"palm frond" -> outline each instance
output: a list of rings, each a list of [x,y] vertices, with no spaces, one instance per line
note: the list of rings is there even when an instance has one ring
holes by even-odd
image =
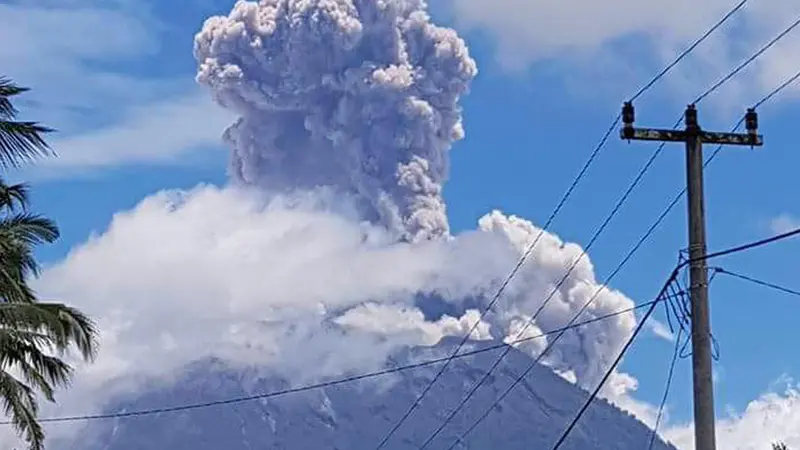
[[[29,245],[37,245],[47,243],[51,243],[58,239],[60,234],[57,226],[54,221],[46,217],[40,215],[29,213],[19,213],[0,218],[0,240],[11,242],[20,242]]]
[[[0,298],[10,301],[32,301],[30,288],[25,286],[29,277],[38,275],[40,268],[33,251],[35,245],[54,242],[59,236],[59,229],[52,220],[38,215],[26,213],[20,213],[0,218],[0,273]]]
[[[54,131],[35,122],[15,121],[6,121],[0,120],[0,165],[4,167],[17,167],[42,157],[56,155],[45,141],[43,135]]]
[[[58,303],[38,303],[37,306],[41,307],[52,314],[57,316],[60,324],[63,338],[59,349],[65,349],[69,346],[74,346],[78,350],[85,361],[90,362],[96,358],[99,347],[97,326],[92,319],[78,309]],[[58,336],[54,333],[49,333],[56,338],[56,344],[58,347]]]
[[[32,303],[36,301],[36,296],[33,290],[26,281],[28,273],[36,273],[26,268],[23,268],[18,264],[11,262],[10,257],[15,257],[16,255],[5,252],[0,252],[0,260],[4,260],[7,264],[0,264],[0,301],[14,303]]]
[[[25,343],[36,346],[37,348],[55,350],[55,339],[49,334],[39,331],[11,328],[0,326],[0,333],[6,334],[12,338]]]
[[[0,303],[0,327],[41,332],[51,337],[55,349],[62,352],[73,346],[78,350],[86,361],[92,361],[96,356],[98,348],[97,336],[98,332],[96,326],[90,318],[78,310],[60,303]]]
[[[12,425],[28,444],[30,450],[43,450],[45,435],[43,428],[37,421],[38,407],[33,389],[15,378],[7,372],[0,370],[0,401],[3,405],[6,416],[10,416]]]
[[[18,339],[14,333],[7,330],[0,330],[0,367],[9,368],[16,368],[22,375],[26,382],[44,395],[47,400],[54,401],[54,387],[67,387],[71,380],[73,368],[59,358],[48,355],[41,348]]]
[[[11,302],[35,302],[36,298],[33,291],[27,282],[31,276],[37,276],[39,272],[39,266],[34,254],[32,246],[19,239],[10,238],[8,234],[0,233],[0,279],[0,300]]]
[[[17,115],[17,111],[11,102],[11,97],[27,92],[29,89],[17,85],[9,79],[5,77],[0,77],[0,117],[7,119],[12,119]]]
[[[93,360],[97,351],[97,331],[91,320],[78,310],[59,303],[0,303],[0,400],[16,431],[28,444],[28,450],[43,450],[45,434],[37,420],[38,408],[35,395],[36,390],[49,401],[54,401],[55,388],[69,386],[73,373],[73,368],[59,357],[47,354],[47,350],[54,350],[62,354],[70,347],[77,347],[86,361]],[[11,375],[7,370],[14,370],[22,376],[23,382]]]
[[[29,202],[29,185],[24,183],[9,185],[0,177],[0,208],[6,208],[13,212],[19,208],[23,210],[27,209]]]
[[[16,330],[35,331],[41,331],[48,334],[52,329],[58,331],[60,328],[58,318],[41,305],[36,303],[0,303],[0,328],[8,328]],[[57,339],[56,335],[53,339]]]

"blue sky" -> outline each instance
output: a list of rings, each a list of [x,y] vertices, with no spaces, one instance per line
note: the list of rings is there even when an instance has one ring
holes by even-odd
[[[78,0],[58,11],[52,1],[0,1],[0,36],[42,56],[33,60],[0,48],[0,71],[35,89],[21,105],[25,115],[60,129],[52,141],[61,159],[19,174],[33,179],[36,208],[53,216],[63,229],[63,240],[40,253],[48,264],[61,260],[71,248],[106,228],[115,212],[127,210],[157,190],[226,183],[226,150],[217,140],[228,118],[193,81],[192,38],[208,15],[226,13],[233,2],[218,0],[131,3],[124,0],[106,3]],[[611,12],[573,0],[556,6],[510,0],[497,1],[490,7],[475,1],[447,0],[433,4],[434,17],[457,28],[466,39],[481,71],[464,101],[466,138],[453,149],[451,179],[444,190],[454,231],[473,229],[478,218],[495,208],[542,224],[618,111],[622,101],[650,78],[670,57],[719,18],[730,5],[728,1],[708,1],[694,20],[683,20],[692,1],[673,2],[671,8],[632,6],[616,0]],[[772,234],[779,218],[785,225],[800,217],[800,208],[794,196],[800,159],[793,135],[800,112],[796,87],[760,109],[761,127],[767,143],[763,149],[727,148],[707,172],[707,206],[710,249],[719,249]],[[720,276],[712,287],[713,330],[721,346],[717,388],[719,410],[742,410],[781,377],[800,375],[800,362],[792,350],[800,335],[796,322],[798,300]],[[636,103],[638,124],[668,128],[682,112],[685,104],[798,15],[800,8],[788,1],[772,0],[748,8]],[[621,142],[615,134],[551,229],[566,240],[585,245],[656,145]],[[600,279],[604,279],[684,184],[683,148],[670,145],[590,254]],[[800,68],[800,30],[699,107],[702,125],[726,131],[752,102]],[[639,302],[651,299],[675,263],[678,250],[685,247],[685,207],[682,203],[612,285]],[[796,288],[798,242],[787,242],[717,262],[721,266]],[[672,345],[649,334],[643,337],[626,359],[624,368],[639,378],[639,399],[658,403]],[[678,369],[670,405],[677,421],[691,417],[689,362],[684,359]],[[570,8],[580,8],[593,20],[569,15]]]

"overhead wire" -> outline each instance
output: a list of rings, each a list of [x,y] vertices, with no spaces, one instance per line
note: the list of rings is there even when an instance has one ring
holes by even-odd
[[[686,188],[683,188],[679,194],[675,197],[628,254],[607,279],[604,284],[598,291],[607,286],[610,282],[628,262],[631,258],[660,225],[674,208],[680,201],[686,193]],[[786,35],[800,24],[800,18],[788,28],[779,34],[779,37],[773,39],[756,52],[756,57],[748,57],[745,62],[736,67],[733,71],[723,78],[726,82],[730,80],[745,67],[750,64]],[[470,391],[467,396],[448,416],[445,420],[445,425],[453,419],[460,409],[464,407],[467,402],[474,394],[480,386],[491,374],[494,369],[500,364],[499,359],[494,366],[484,375]],[[649,168],[655,159],[663,149],[666,143],[661,143],[657,148],[653,155],[647,162],[631,187],[622,198],[623,202],[627,199],[627,196],[638,183],[643,175]],[[800,79],[800,71],[798,74],[787,80],[758,102],[756,103],[760,105],[771,99],[790,85],[794,81]],[[718,82],[709,89],[704,92],[695,103],[698,103],[721,87],[723,83]],[[548,345],[536,360],[531,365],[530,369],[539,362],[539,358],[549,350],[559,339],[563,333],[559,333]],[[709,165],[721,151],[723,145],[719,145],[711,156],[704,163],[704,167]],[[441,425],[420,449],[424,449],[445,427]],[[578,317],[596,297],[595,294],[578,312],[574,317]],[[519,333],[523,333],[533,322],[536,317],[535,313]],[[500,398],[504,398],[507,393],[511,391],[519,382],[512,384]],[[735,130],[743,124],[745,118],[741,118],[734,129]],[[505,357],[510,349],[508,349],[501,354],[500,359]],[[582,256],[586,254],[590,246],[588,243]],[[529,371],[525,371],[521,376],[523,379]],[[602,230],[609,220],[599,228]],[[611,213],[616,215],[617,208]],[[470,427],[468,433],[475,428]],[[476,425],[484,419],[479,419]],[[596,233],[593,238],[597,237]],[[592,239],[589,244],[593,243]],[[558,286],[554,290],[558,290]],[[621,206],[618,202],[618,207]],[[463,434],[460,439],[463,439]]]
[[[449,357],[442,357],[421,362],[328,381],[248,396],[236,397],[212,401],[177,405],[160,408],[103,414],[54,417],[38,419],[42,423],[128,418],[214,407],[282,396],[346,384],[367,379],[375,378],[405,371],[423,368],[445,362]],[[549,336],[562,330],[558,329],[523,338],[512,342],[493,345],[457,354],[454,359],[465,358],[500,349],[510,345],[516,345]],[[577,323],[571,326],[575,328],[606,320],[651,306],[652,301],[638,305]],[[10,425],[11,421],[1,421],[0,425]]]
[[[771,100],[800,79],[800,69],[796,73],[786,79],[779,85],[758,101],[754,103],[753,108],[758,108]],[[657,219],[656,223],[660,223],[666,216],[680,201],[687,194],[687,189],[685,186],[667,206],[664,211],[667,214],[663,214]],[[708,158],[704,161],[704,168],[708,167],[718,156],[725,145],[719,144]],[[741,117],[731,130],[731,132],[737,132],[744,123],[744,117]],[[763,48],[767,48],[768,43]]]
[[[672,333],[675,344],[670,364],[667,372],[664,393],[660,402],[654,425],[651,431],[648,446],[648,450],[652,450],[664,412],[671,388],[675,368],[681,352],[681,341],[684,333],[689,334],[685,326],[684,319],[679,311],[674,305],[672,299],[667,298],[664,305],[669,305],[666,309],[665,315],[669,324],[671,313],[675,315],[676,322],[679,324],[677,331],[670,326],[670,332]],[[676,275],[675,283],[671,283],[668,291],[671,297],[685,296],[685,292],[680,285]],[[679,265],[683,260],[683,253],[680,254]]]
[[[580,418],[590,406],[608,379],[612,374],[624,355],[643,328],[646,322],[655,310],[655,303],[646,312],[629,338],[596,387],[589,397],[584,403],[577,414],[575,419],[571,421],[569,425],[556,442],[551,450],[557,450],[563,443],[577,424]],[[659,299],[666,293],[668,288],[674,281],[677,276],[677,271],[676,269],[664,285],[656,298]]]
[[[684,270],[684,274],[687,279],[684,279],[682,285],[680,277],[676,279],[674,284],[676,285],[680,295],[675,301],[676,307],[675,311],[676,316],[680,318],[682,324],[681,329],[685,333],[686,338],[679,350],[679,358],[682,359],[688,358],[693,354],[689,348],[691,341],[691,315],[689,301],[690,303],[687,286],[690,284],[688,278],[688,271]],[[683,268],[687,259],[682,255],[679,263]]]
[[[786,88],[797,81],[800,77],[800,71],[799,71],[787,79],[753,106],[753,108],[758,108],[764,103],[772,99],[776,95],[783,91]]]
[[[797,72],[787,78],[780,84],[754,104],[752,108],[759,108],[781,93],[790,86],[800,80],[800,69]],[[651,230],[660,225],[660,224],[688,192],[685,186],[672,200],[663,211],[651,227]],[[689,314],[685,299],[674,300],[676,311],[676,315],[683,318],[685,324],[688,324],[688,320]],[[708,158],[704,161],[704,168],[708,167],[718,156],[721,152],[724,146],[720,143]],[[680,357],[685,358],[691,356],[691,352],[685,352],[691,340],[687,340],[681,352]],[[744,118],[741,118],[730,131],[737,132],[744,123]],[[685,260],[686,256],[681,252],[681,261]]]
[[[752,108],[758,108],[771,100],[800,79],[800,69],[796,73],[786,79],[779,85],[754,104]],[[725,145],[719,144],[705,161],[704,168],[709,166],[718,156]],[[667,207],[667,212],[675,207],[680,200],[686,195],[687,189],[684,187]],[[744,117],[741,117],[731,130],[731,132],[737,132],[744,123]],[[771,41],[760,49],[758,53],[762,54],[769,48],[775,44]],[[799,18],[798,21],[792,23],[792,30],[800,20]],[[784,36],[788,33],[785,31],[780,35]],[[749,63],[752,63],[753,59],[748,58]]]
[[[686,57],[727,21],[736,13],[745,6],[748,0],[742,0],[730,10],[717,22],[680,54],[648,83],[640,88],[629,100],[631,102],[635,101],[644,93],[648,90],[658,81],[669,72]]]
[[[610,136],[621,120],[621,114],[618,114],[602,137],[577,175],[535,238],[528,246],[516,265],[500,286],[492,299],[481,312],[479,317],[481,318],[491,310],[505,291],[511,281],[529,258],[533,251],[562,209],[601,151],[605,146]],[[741,0],[724,16],[660,72],[634,94],[633,99],[639,98],[669,72],[746,4],[749,0]],[[383,448],[386,444],[419,405],[422,400],[440,378],[449,365],[447,361],[422,391],[400,419],[388,432],[376,448],[376,450]],[[468,341],[481,322],[477,320],[461,340],[453,354],[454,356]],[[655,158],[651,158],[644,172],[648,170]]]
[[[800,297],[800,291],[775,284],[775,283],[768,282],[722,268],[713,268],[714,272],[717,273],[730,276],[742,280],[778,291],[784,293]]]
[[[307,391],[321,389],[420,368],[442,363],[449,358],[444,357],[426,361],[339,379],[260,394],[199,403],[185,404],[168,407],[104,414],[55,417],[38,419],[41,423],[67,422],[137,417],[220,406],[282,396]],[[618,311],[539,334],[519,339],[508,343],[494,345],[458,354],[455,359],[464,358],[496,350],[552,335],[565,330],[584,326],[653,306],[655,304],[677,298],[684,293],[680,290],[676,290],[668,295],[663,295],[657,300],[644,303]],[[798,229],[746,245],[722,252],[712,253],[707,257],[719,257],[735,252],[747,250],[800,235],[800,227]],[[724,270],[724,274],[742,276],[735,272]],[[800,292],[795,292],[787,289],[792,295],[800,295]],[[11,421],[3,421],[0,425],[10,425]],[[747,277],[749,281],[762,282],[751,277]],[[683,265],[689,265],[687,260]],[[768,287],[774,286],[768,282]],[[781,290],[785,289],[774,285]]]
[[[650,435],[648,446],[648,450],[652,450],[654,445],[665,407],[670,393],[674,372],[680,351],[681,341],[683,334],[683,329],[679,328],[675,339],[675,345],[672,357],[667,374],[667,379],[665,385],[665,389],[658,410],[655,423]]]
[[[663,142],[658,147],[645,164],[613,209],[609,215],[592,236],[580,255],[567,270],[564,276],[559,281],[549,295],[518,334],[523,334],[535,320],[582,260],[619,211],[634,190],[639,184],[654,162],[662,152],[667,143]],[[423,444],[419,450],[425,449],[455,416],[499,364],[500,360],[505,357],[510,349],[506,350],[482,379],[477,382],[464,399],[448,416],[445,420]],[[655,228],[659,225],[670,211],[681,199],[685,193],[685,189],[681,194],[676,197],[662,216],[656,221]],[[730,74],[723,78],[727,81],[733,78],[735,74],[754,61],[758,57],[751,57],[738,67]],[[724,84],[718,82],[711,88],[706,90],[695,103],[701,101]],[[768,45],[758,51],[759,56],[780,39],[773,39]],[[652,226],[643,239],[647,240],[654,230]],[[633,254],[628,254],[621,265],[625,265]],[[637,252],[643,241],[635,246],[633,253]],[[620,270],[616,270],[605,284],[609,282]],[[680,117],[672,128],[676,128],[681,122]],[[781,38],[789,33],[785,31],[780,36]],[[582,313],[587,303],[578,315]],[[737,5],[738,9],[744,5]]]
[[[479,317],[464,336],[448,359],[422,391],[400,419],[384,437],[375,450],[379,450],[385,446],[391,438],[419,405],[423,399],[441,377],[448,367],[453,358],[468,341],[481,322],[482,318],[494,307],[513,279],[526,262],[569,198],[600,152],[605,146],[611,134],[620,121],[621,116],[617,116],[594,149],[574,180],[535,238],[527,247],[515,266],[501,284],[495,294],[485,308],[480,312]]]
[[[578,311],[567,324],[567,326],[574,323],[607,287],[610,282],[617,276],[635,254],[654,232],[666,216],[667,212],[664,212],[656,222],[645,232],[611,273],[604,284],[595,290],[593,294]],[[527,375],[537,366],[541,360],[553,347],[556,342],[564,335],[567,330],[561,330],[543,350],[514,381],[496,400],[491,407],[486,409],[483,414],[464,431],[458,439],[462,440],[476,429],[488,416],[497,404],[503,401],[519,383],[526,379]],[[452,420],[458,410],[464,407],[468,400],[477,390],[487,377],[486,374],[483,379],[474,385],[472,389],[448,418]],[[667,296],[667,300],[674,298],[680,301],[681,290],[677,290],[675,294]],[[501,362],[499,358],[488,372],[487,376]],[[441,433],[445,426],[440,425],[436,434]],[[458,441],[454,441],[448,449],[453,449]]]
[[[755,53],[741,63],[736,68],[714,84],[697,98],[693,103],[698,103],[729,81],[742,70],[781,40],[787,35],[800,25],[800,16],[795,21],[761,48]]]
[[[694,262],[706,260],[705,261],[743,252],[798,236],[800,233],[800,228],[765,239],[757,241],[687,260],[679,264],[675,269],[657,298],[660,298],[666,291],[668,285],[675,281],[680,270]],[[575,426],[585,412],[594,400],[604,384],[608,379],[623,356],[630,346],[638,331],[640,331],[644,323],[651,314],[656,305],[654,304],[648,309],[639,325],[634,333],[623,348],[615,361],[607,370],[603,378],[558,440],[551,450],[557,450]]]
[[[800,227],[799,227],[770,237],[750,243],[744,245],[713,253],[699,259],[713,259],[749,250],[768,245],[788,239],[793,238],[800,235]],[[696,259],[686,261],[687,265],[694,261],[698,260]]]

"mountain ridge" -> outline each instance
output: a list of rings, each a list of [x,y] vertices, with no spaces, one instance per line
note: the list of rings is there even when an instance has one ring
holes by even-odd
[[[294,449],[311,450],[372,450],[414,401],[441,367],[435,366],[394,373],[391,381],[384,377],[266,399],[186,411],[112,420],[87,426],[70,446],[58,445],[54,448],[90,450],[179,449],[204,450]],[[533,369],[525,381],[512,391],[457,449],[480,450],[494,448],[509,450],[548,449],[553,445],[589,394],[568,382],[546,367],[539,365]],[[191,365],[171,384],[109,403],[106,412],[138,410],[247,396],[291,387],[290,381],[266,375],[264,369],[234,369],[221,360],[211,358]],[[453,361],[408,420],[385,446],[387,450],[417,449],[460,402],[472,385],[480,379],[497,357],[497,352],[489,351]],[[589,409],[563,445],[562,450],[640,449],[650,441],[650,430],[630,414],[599,398]],[[513,349],[467,405],[431,444],[430,450],[447,449],[460,433],[476,420],[531,362],[529,356]],[[415,348],[398,354],[394,361],[411,363],[440,357],[452,349],[448,342],[432,348]],[[657,438],[652,450],[676,450]],[[474,349],[491,343],[471,343]]]

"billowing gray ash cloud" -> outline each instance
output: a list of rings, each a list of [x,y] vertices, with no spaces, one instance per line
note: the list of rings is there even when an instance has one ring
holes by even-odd
[[[391,358],[410,347],[434,347],[446,337],[460,338],[475,326],[471,339],[508,342],[562,327],[581,310],[584,321],[631,308],[633,301],[617,291],[603,288],[581,248],[546,232],[490,313],[479,316],[540,229],[524,219],[493,211],[478,220],[476,229],[450,237],[442,195],[451,144],[463,134],[458,103],[477,70],[456,32],[431,25],[423,2],[392,0],[266,0],[237,3],[228,17],[210,18],[195,39],[200,78],[220,104],[240,117],[225,134],[233,152],[233,181],[261,189],[203,186],[184,192],[164,192],[148,197],[131,210],[117,214],[107,230],[72,250],[66,259],[48,268],[37,282],[37,293],[76,305],[98,321],[103,345],[95,363],[82,368],[76,382],[43,417],[102,412],[107,401],[130,391],[147,390],[150,378],[169,383],[189,364],[215,357],[237,368],[256,368],[297,385],[383,369]],[[594,388],[632,333],[637,319],[632,312],[568,331],[541,361],[582,388]],[[617,371],[606,394],[619,400],[636,387],[637,380]],[[554,338],[543,336],[518,347],[527,354],[538,357]],[[361,211],[353,210],[351,199],[359,200]]]
[[[357,197],[365,217],[383,225],[411,242],[448,235],[449,228],[441,189],[448,175],[449,151],[454,141],[463,138],[459,100],[478,71],[464,42],[453,30],[432,25],[423,0],[263,0],[258,3],[239,1],[227,17],[211,17],[196,37],[194,53],[199,65],[198,81],[210,88],[217,103],[236,112],[240,118],[224,134],[233,149],[231,168],[236,180],[272,190],[331,186]]]
[[[450,146],[464,135],[459,101],[478,71],[464,41],[453,30],[433,25],[423,0],[264,0],[237,2],[228,16],[210,17],[195,38],[194,54],[198,64],[198,81],[209,88],[218,104],[235,112],[239,119],[226,130],[225,137],[233,152],[231,167],[234,180],[273,195],[318,191],[315,187],[330,187],[357,200],[359,220],[369,220],[376,229],[389,230],[389,249],[407,248],[420,259],[414,265],[426,267],[425,245],[439,246],[445,254],[462,254],[458,258],[475,263],[469,269],[452,260],[429,274],[430,281],[415,286],[408,282],[400,310],[392,302],[391,291],[384,292],[379,306],[369,306],[350,294],[351,309],[336,306],[349,324],[378,322],[377,314],[394,316],[409,308],[416,314],[423,309],[426,327],[437,320],[436,311],[470,322],[489,300],[493,286],[505,277],[539,230],[528,221],[494,212],[479,220],[480,246],[472,247],[470,234],[450,236],[442,188],[447,176]],[[494,310],[484,317],[495,340],[506,340],[563,326],[587,301],[593,301],[584,316],[603,315],[632,305],[630,300],[615,291],[602,291],[593,299],[600,287],[589,259],[583,259],[564,282],[559,281],[581,250],[547,233]],[[633,328],[635,320],[632,314],[568,332],[545,361],[560,373],[571,374],[581,385],[592,385],[604,371]],[[552,300],[530,326],[525,325],[549,295]],[[540,340],[525,349],[534,355],[540,353],[547,340]],[[341,269],[345,255],[330,260]],[[438,309],[431,299],[441,298],[445,305]],[[467,293],[479,304],[470,304],[462,294]],[[303,303],[299,295],[292,295],[296,304]]]

